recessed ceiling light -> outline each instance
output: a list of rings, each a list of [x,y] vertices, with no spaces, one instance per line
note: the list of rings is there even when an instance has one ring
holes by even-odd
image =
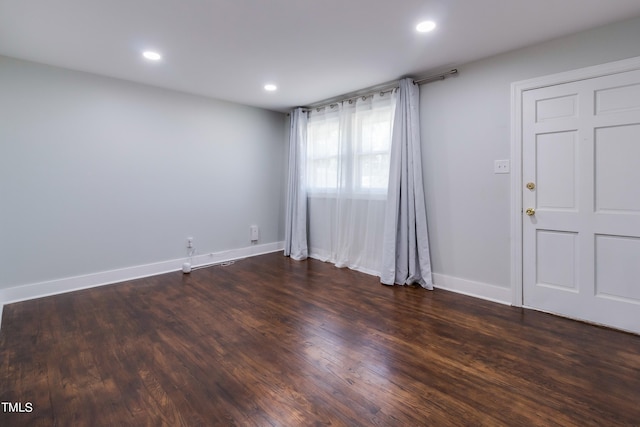
[[[144,51],[143,54],[144,57],[149,60],[156,61],[160,60],[162,57],[159,53],[152,51]]]
[[[264,87],[265,90],[270,92],[275,91],[277,90],[277,86],[273,84],[266,84]]]
[[[416,26],[416,30],[419,32],[429,32],[435,29],[436,25],[436,23],[432,21],[423,21]]]

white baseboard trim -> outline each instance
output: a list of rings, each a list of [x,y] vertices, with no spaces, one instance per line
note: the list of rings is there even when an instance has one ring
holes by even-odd
[[[480,282],[473,281],[436,273],[433,273],[434,287],[482,299],[507,305],[511,305],[512,301],[512,289]]]
[[[258,245],[254,245],[247,247],[237,249],[233,249],[221,252],[204,254],[193,257],[193,268],[195,268],[246,258],[284,250],[284,241]],[[185,261],[183,258],[180,265]]]
[[[12,287],[0,290],[0,315],[3,305],[33,299],[54,295],[146,277],[182,270],[182,264],[188,261],[188,258],[180,258],[161,262],[78,276]],[[192,268],[235,260],[279,251],[284,249],[284,241],[265,244],[200,255],[192,257]]]

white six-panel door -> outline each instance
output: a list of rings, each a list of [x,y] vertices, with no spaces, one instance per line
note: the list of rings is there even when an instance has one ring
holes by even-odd
[[[640,70],[637,70],[527,91],[522,97],[522,244],[523,302],[526,306],[640,333]]]

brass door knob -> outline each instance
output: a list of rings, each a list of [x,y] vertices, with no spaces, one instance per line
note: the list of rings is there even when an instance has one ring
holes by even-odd
[[[535,213],[535,209],[531,208],[527,208],[525,212],[527,216],[533,216]]]
[[[535,183],[531,182],[529,182],[526,184],[526,188],[530,190],[534,190],[536,186]]]

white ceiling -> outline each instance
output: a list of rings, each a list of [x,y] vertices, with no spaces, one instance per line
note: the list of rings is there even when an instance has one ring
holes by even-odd
[[[393,80],[406,75],[420,75],[593,27],[640,15],[640,0],[153,0],[0,0],[0,54],[4,55],[178,90],[280,111]],[[439,27],[432,33],[418,34],[414,25],[425,19],[435,20]],[[162,62],[153,64],[140,57],[143,49],[155,49],[164,55]],[[266,82],[278,84],[279,91],[266,93],[262,88]]]

